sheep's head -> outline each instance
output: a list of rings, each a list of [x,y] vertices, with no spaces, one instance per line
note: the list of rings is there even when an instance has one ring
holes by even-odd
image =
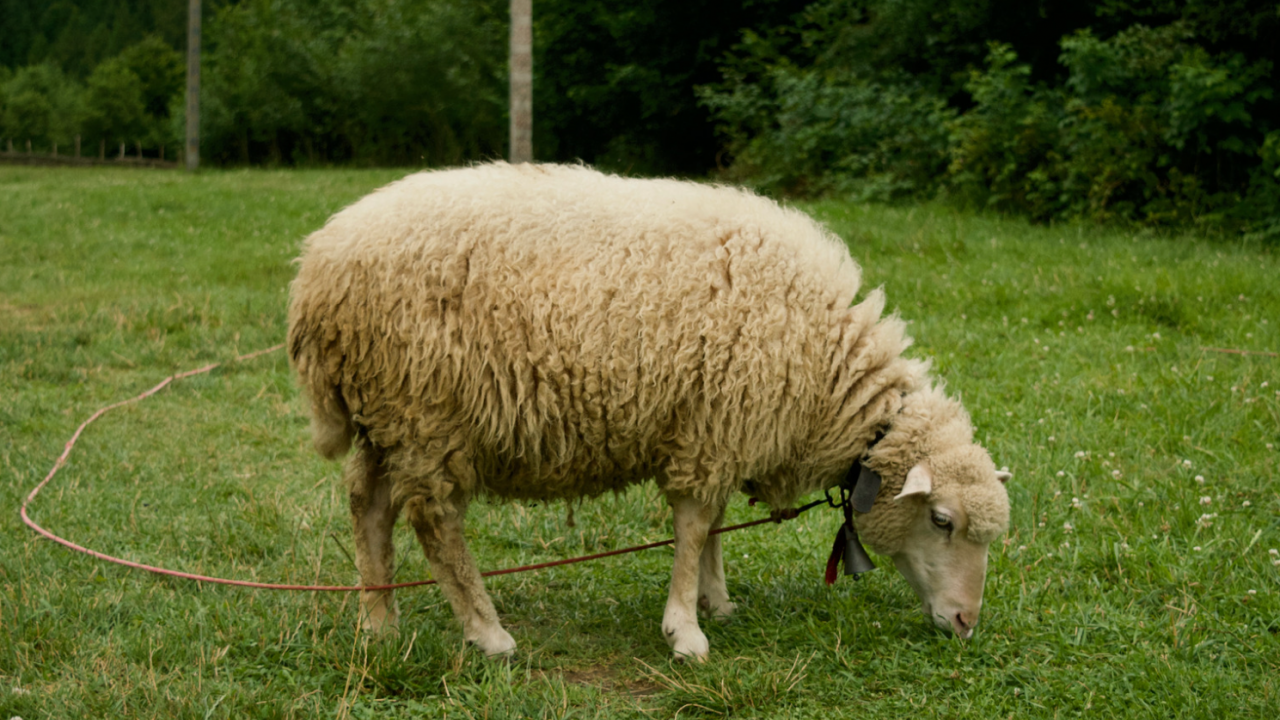
[[[896,498],[879,500],[871,512],[859,519],[858,525],[869,545],[879,553],[890,556],[922,602],[924,612],[938,627],[954,631],[960,638],[971,638],[980,615],[989,545],[1007,529],[1010,507],[1004,484],[1011,474],[996,470],[986,450],[968,442],[927,458],[910,469]]]

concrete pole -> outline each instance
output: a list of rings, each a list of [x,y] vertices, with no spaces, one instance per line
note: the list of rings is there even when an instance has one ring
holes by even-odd
[[[510,9],[511,30],[510,35],[510,163],[533,162],[532,132],[533,128],[532,88],[533,84],[532,25],[532,0],[511,0]]]
[[[187,171],[194,171],[198,168],[199,158],[199,110],[200,76],[201,24],[201,0],[189,0],[189,12],[187,58],[186,121],[185,162]]]

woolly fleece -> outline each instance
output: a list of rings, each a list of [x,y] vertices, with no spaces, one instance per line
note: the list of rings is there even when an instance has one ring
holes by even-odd
[[[316,447],[329,458],[346,451],[354,434],[380,451],[390,474],[395,507],[419,497],[435,515],[478,494],[537,499],[586,497],[652,477],[665,489],[719,504],[751,479],[753,493],[775,507],[786,507],[804,493],[834,484],[925,380],[926,364],[901,357],[910,342],[898,318],[881,318],[885,296],[877,289],[852,308],[861,275],[843,243],[805,215],[741,190],[667,180],[626,180],[578,166],[493,165],[416,174],[379,190],[339,213],[305,242],[289,304],[289,353],[312,405]]]

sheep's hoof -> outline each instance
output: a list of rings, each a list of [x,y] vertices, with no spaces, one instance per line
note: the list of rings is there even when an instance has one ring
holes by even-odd
[[[384,604],[380,603],[375,605],[366,612],[362,607],[361,630],[374,637],[393,636],[398,635],[398,625],[399,615],[394,606],[389,612]]]
[[[736,610],[736,604],[731,602],[726,599],[713,603],[707,596],[702,596],[699,600],[699,609],[714,620],[723,621],[728,620]]]
[[[516,648],[516,643],[509,633],[500,627],[467,639],[485,654],[488,658],[498,660],[508,660],[515,656]]]
[[[706,661],[709,653],[709,643],[705,635],[699,630],[683,633],[681,637],[672,643],[674,659],[683,662],[696,662],[701,663]]]

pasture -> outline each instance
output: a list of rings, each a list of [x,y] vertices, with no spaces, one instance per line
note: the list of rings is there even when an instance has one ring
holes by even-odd
[[[832,509],[726,536],[726,573],[739,612],[727,623],[704,622],[713,659],[703,666],[674,663],[658,629],[670,570],[670,548],[492,580],[487,585],[521,652],[513,664],[492,663],[464,647],[448,606],[434,587],[400,591],[400,636],[371,642],[358,632],[354,596],[217,588],[103,564],[34,536],[17,517],[21,499],[46,473],[77,425],[102,405],[137,394],[172,373],[279,343],[284,336],[287,289],[300,240],[337,210],[404,171],[227,171],[195,175],[127,170],[0,167],[0,717],[344,717],[555,718],[670,717],[1263,717],[1280,707],[1280,556],[1280,267],[1274,247],[1075,225],[1039,226],[932,205],[870,206],[828,201],[803,206],[846,239],[865,273],[864,290],[881,285],[952,392],[961,395],[994,459],[1011,470],[1012,528],[992,549],[982,624],[967,644],[935,631],[888,560],[861,582],[822,583],[822,569],[840,518]],[[206,574],[279,582],[355,583],[340,467],[311,453],[303,409],[281,352],[176,383],[152,399],[110,414],[88,430],[66,468],[32,506],[35,520],[80,544],[135,560]],[[476,505],[467,535],[482,570],[550,560],[669,538],[669,512],[649,489],[584,503],[569,528],[563,505]],[[403,523],[396,533],[399,582],[428,576],[423,555]],[[726,522],[741,522],[763,514],[738,498]],[[1205,348],[1271,352],[1245,356]]]

